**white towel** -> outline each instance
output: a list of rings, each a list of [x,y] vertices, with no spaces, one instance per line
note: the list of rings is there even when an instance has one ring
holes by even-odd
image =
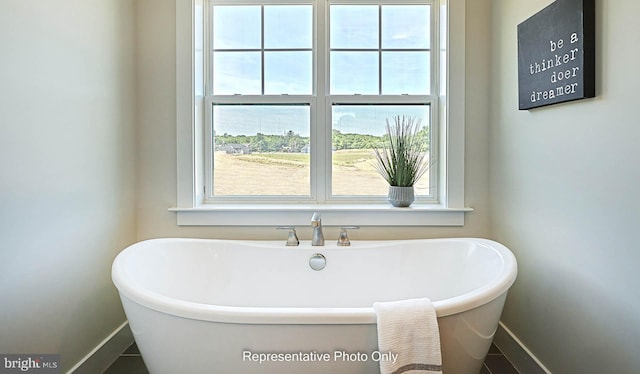
[[[378,347],[381,353],[391,352],[398,355],[396,361],[390,360],[380,360],[380,366],[381,374],[419,373],[442,373],[442,363],[439,333],[435,308],[428,298],[373,303],[373,307],[377,315]]]

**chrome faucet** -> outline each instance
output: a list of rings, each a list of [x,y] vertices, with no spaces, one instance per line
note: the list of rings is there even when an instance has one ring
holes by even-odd
[[[321,217],[319,213],[315,212],[311,219],[311,225],[313,228],[312,242],[312,246],[324,246],[324,239],[322,230]]]
[[[288,238],[286,244],[286,246],[298,246],[299,244],[299,240],[297,236],[296,230],[294,226],[280,226],[276,229],[283,230],[289,230]]]

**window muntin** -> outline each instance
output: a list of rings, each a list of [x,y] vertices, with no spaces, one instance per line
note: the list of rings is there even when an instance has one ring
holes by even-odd
[[[369,182],[345,183],[349,179],[342,167],[352,162],[336,151],[336,131],[344,134],[336,117],[346,108],[357,106],[378,113],[376,126],[369,128],[362,123],[358,130],[362,136],[377,133],[393,115],[406,114],[419,118],[429,134],[430,152],[436,153],[433,132],[437,130],[438,116],[430,109],[437,108],[437,97],[431,95],[434,77],[431,49],[433,42],[431,5],[427,2],[398,5],[378,4],[347,4],[343,1],[311,5],[271,5],[265,4],[235,5],[228,1],[220,5],[214,0],[211,7],[212,33],[216,32],[216,13],[220,15],[217,28],[224,27],[225,22],[233,30],[238,25],[228,13],[236,9],[251,26],[224,41],[216,42],[216,36],[211,34],[210,75],[210,92],[206,102],[209,109],[209,148],[213,154],[209,158],[208,201],[226,200],[251,201],[309,201],[319,203],[353,201],[384,201],[388,186],[379,175],[368,174]],[[216,125],[222,121],[220,109],[223,105],[241,107],[244,113],[266,108],[303,106],[307,110],[306,119],[299,130],[292,129],[300,124],[284,125],[274,134],[262,134],[256,124],[244,136],[250,157],[273,160],[279,158],[281,162],[303,164],[304,173],[300,176],[291,170],[281,169],[279,174],[262,168],[249,183],[241,181],[234,172],[230,172],[219,147],[224,135]],[[290,134],[304,138],[305,147],[290,151],[264,153],[255,142],[259,134],[280,137]],[[430,171],[415,189],[420,200],[437,202],[436,187],[438,173]],[[325,6],[326,22],[315,19],[317,6]],[[255,181],[279,181],[281,188]],[[325,51],[314,48],[318,44],[327,46]],[[327,34],[326,43],[313,38],[321,38]],[[299,187],[285,188],[284,184],[292,184]],[[280,116],[282,123],[293,123]],[[369,148],[359,150],[365,153],[373,151]],[[295,23],[287,23],[287,19],[297,19]],[[257,113],[253,123],[260,122]],[[395,108],[389,112],[379,108]],[[415,115],[415,108],[422,108]],[[299,3],[293,0],[286,3]]]
[[[330,65],[329,69],[330,79],[330,94],[335,95],[363,94],[368,95],[429,95],[431,90],[430,84],[431,80],[431,6],[426,4],[415,5],[341,5],[330,5]]]
[[[211,36],[211,63],[212,95],[308,95],[312,94],[313,65],[312,61],[313,41],[313,7],[309,5],[216,5],[211,6],[212,19]]]

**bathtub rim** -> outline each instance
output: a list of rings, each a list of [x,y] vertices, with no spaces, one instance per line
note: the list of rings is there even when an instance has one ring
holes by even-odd
[[[184,318],[223,323],[260,324],[376,324],[376,315],[372,307],[343,307],[339,308],[323,307],[319,308],[307,307],[244,307],[204,304],[172,298],[150,290],[126,277],[123,267],[129,249],[141,246],[147,246],[159,242],[210,242],[275,243],[281,244],[279,241],[233,240],[186,238],[157,238],[140,241],[132,244],[119,253],[113,261],[112,270],[112,280],[121,295],[122,300],[125,305],[124,296],[130,301],[159,312]],[[397,244],[420,241],[452,241],[475,242],[496,251],[502,260],[501,275],[484,285],[464,294],[450,298],[433,302],[438,318],[461,313],[489,303],[506,293],[515,281],[517,274],[517,263],[514,255],[506,246],[493,240],[480,238],[438,238],[434,239],[385,240],[364,241],[372,244],[392,242]]]

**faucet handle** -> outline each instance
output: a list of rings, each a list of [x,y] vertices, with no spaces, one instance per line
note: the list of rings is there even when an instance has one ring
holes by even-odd
[[[357,226],[342,226],[340,229],[339,237],[337,243],[338,246],[350,246],[350,241],[348,236],[347,229],[358,229],[361,227]]]
[[[287,242],[286,241],[286,246],[298,246],[299,244],[299,239],[298,239],[296,231],[295,226],[278,226],[280,227],[276,227],[276,229],[281,230],[289,230]]]

